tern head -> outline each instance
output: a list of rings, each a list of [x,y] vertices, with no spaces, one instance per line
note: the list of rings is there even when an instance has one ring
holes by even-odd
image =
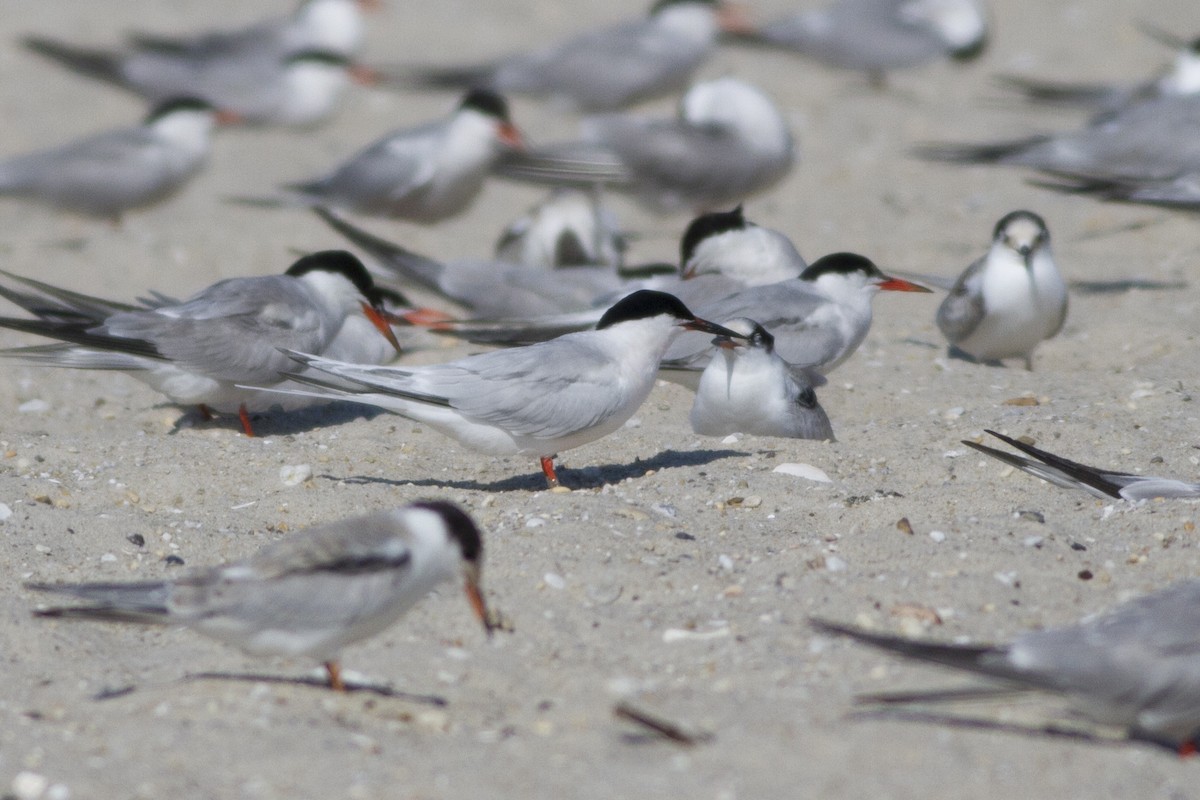
[[[868,258],[854,253],[840,252],[824,256],[817,260],[801,274],[800,279],[808,281],[829,292],[834,292],[857,289],[916,292],[931,292],[929,288],[901,279],[886,275]]]
[[[358,49],[362,42],[364,28],[361,13],[371,9],[372,4],[361,0],[302,0],[293,17],[294,26],[298,31],[300,47],[316,47],[343,53],[349,53]]]
[[[684,279],[693,278],[697,273],[697,264],[692,259],[702,244],[711,239],[731,231],[742,231],[754,224],[747,221],[743,214],[743,208],[741,204],[729,211],[706,213],[695,218],[686,229],[680,243],[680,271]]]
[[[674,320],[674,324],[685,329],[727,336],[731,338],[744,339],[745,335],[700,318],[694,314],[675,296],[664,292],[653,290],[638,290],[624,297],[611,307],[602,317],[596,326],[596,330],[605,330],[621,323],[660,318],[670,318]]]
[[[496,138],[506,146],[519,149],[523,147],[523,141],[520,132],[511,121],[507,101],[499,94],[487,89],[476,88],[469,90],[458,105],[459,112],[474,112],[494,120],[496,127]]]
[[[343,250],[327,250],[309,254],[299,259],[286,271],[286,275],[297,278],[316,273],[341,277],[353,285],[362,299],[359,304],[365,316],[399,353],[401,349],[390,324],[396,318],[384,308],[390,293],[377,287],[363,263],[351,253]]]
[[[901,16],[905,21],[927,27],[940,39],[948,49],[951,57],[957,60],[970,60],[980,55],[987,46],[987,21],[986,12],[978,0],[917,0],[902,4]]]
[[[740,343],[727,336],[717,336],[712,339],[712,344],[724,350],[734,350],[740,347],[755,349],[760,349],[768,353],[773,352],[774,348],[775,337],[755,320],[744,317],[730,319],[723,323],[726,328],[744,336],[744,343]]]
[[[457,546],[461,555],[465,592],[473,611],[483,624],[489,636],[495,626],[489,613],[481,589],[481,577],[483,553],[482,536],[474,521],[458,506],[444,501],[429,500],[413,503],[408,509],[428,512],[435,515],[448,542]]]
[[[731,211],[710,213],[697,217],[688,227],[681,242],[680,274],[686,280],[705,274],[719,274],[735,280],[747,287],[764,285],[798,277],[807,265],[788,237],[777,231],[746,221],[739,206]]]
[[[993,234],[993,245],[1010,249],[1016,253],[1028,268],[1032,266],[1033,257],[1050,243],[1050,234],[1043,219],[1035,213],[1025,210],[1017,210],[1006,215],[997,222]]]

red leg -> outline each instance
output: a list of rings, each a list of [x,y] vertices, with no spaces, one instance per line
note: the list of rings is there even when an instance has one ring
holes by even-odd
[[[250,418],[244,403],[239,406],[239,416],[245,435],[251,438],[255,437]]]
[[[198,410],[201,416],[204,421],[210,421],[213,419],[213,415],[210,409],[204,404],[198,404]]]
[[[554,455],[542,456],[540,459],[541,466],[550,488],[554,488],[560,485],[554,469]]]
[[[340,665],[336,660],[326,661],[324,665],[326,669],[329,680],[329,685],[332,690],[340,692],[346,692],[346,687],[341,675]]]

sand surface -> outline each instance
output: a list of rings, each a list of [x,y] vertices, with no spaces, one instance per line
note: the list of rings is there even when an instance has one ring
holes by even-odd
[[[1038,351],[1035,372],[947,361],[933,318],[938,296],[880,296],[869,340],[819,394],[840,439],[836,444],[748,438],[725,444],[690,432],[686,391],[661,385],[625,431],[564,455],[564,478],[583,490],[548,494],[532,461],[478,457],[397,417],[343,409],[261,421],[262,438],[245,439],[234,423],[176,428],[181,412],[127,376],[0,367],[0,498],[13,512],[0,526],[0,660],[0,794],[24,771],[46,779],[51,797],[761,798],[774,797],[1196,797],[1196,765],[1139,744],[1108,745],[898,721],[846,719],[855,693],[944,685],[955,678],[810,633],[809,615],[952,639],[1001,640],[1033,627],[1067,623],[1200,570],[1195,503],[1154,503],[1109,514],[1103,503],[1047,485],[976,456],[958,443],[991,427],[1101,466],[1199,479],[1200,237],[1195,216],[1063,197],[1029,186],[1020,170],[936,166],[905,156],[918,140],[996,138],[1076,125],[1078,115],[1025,108],[1004,99],[990,77],[1001,71],[1068,77],[1139,77],[1168,57],[1132,27],[1141,18],[1188,35],[1200,30],[1200,11],[1188,0],[997,1],[992,48],[977,64],[896,75],[887,91],[782,55],[722,49],[702,75],[735,74],[764,85],[788,111],[801,145],[799,168],[774,192],[747,205],[750,218],[790,233],[807,257],[854,249],[889,267],[954,275],[984,250],[996,218],[1024,206],[1047,217],[1061,268],[1074,281],[1185,284],[1177,289],[1075,292],[1064,333]],[[345,652],[345,667],[412,692],[442,695],[444,708],[286,685],[180,680],[196,670],[302,675],[305,661],[257,660],[183,630],[50,623],[29,617],[36,600],[22,581],[154,579],[178,574],[168,554],[195,566],[239,558],[298,528],[430,496],[463,503],[486,530],[488,595],[516,628],[487,642],[455,590],[431,597],[391,631]],[[305,212],[234,208],[218,199],[311,175],[386,130],[443,114],[453,97],[358,91],[333,123],[314,131],[222,131],[208,169],[176,199],[113,227],[10,201],[0,202],[0,268],[117,299],[155,288],[182,295],[226,276],[278,273],[302,250],[343,244]],[[138,101],[74,77],[23,52],[16,39],[30,31],[103,44],[132,27],[166,32],[247,18],[245,3],[0,1],[0,154],[19,152],[140,117]],[[499,1],[392,4],[373,18],[367,55],[388,61],[492,54],[644,10],[637,0],[602,4]],[[478,256],[538,191],[496,183],[467,215],[433,229],[374,221],[369,226],[423,253]],[[712,738],[691,748],[644,736],[611,713],[621,697]],[[657,218],[617,203],[624,224],[642,233],[635,257],[672,259],[685,217]],[[516,101],[515,120],[537,139],[570,133],[575,122],[540,104]],[[1054,717],[1054,706],[1037,700],[967,710],[1014,724]],[[780,463],[812,463],[833,478],[827,486],[772,471]],[[311,464],[313,480],[285,487],[280,467]],[[102,702],[94,695],[126,686],[134,692]],[[0,346],[31,343],[28,337],[0,334]]]

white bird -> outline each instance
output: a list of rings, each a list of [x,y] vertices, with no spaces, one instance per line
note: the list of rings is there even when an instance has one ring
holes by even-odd
[[[811,385],[799,381],[789,366],[774,351],[774,337],[756,321],[746,318],[725,321],[724,326],[747,337],[743,343],[720,335],[712,340],[717,349],[700,378],[689,419],[695,433],[708,436],[722,436],[735,433],[803,439],[834,440],[830,422]]]
[[[392,132],[355,154],[322,177],[284,187],[295,193],[297,201],[310,205],[331,206],[363,214],[399,218],[430,224],[462,212],[475,200],[493,164],[505,148],[521,146],[520,134],[509,119],[508,106],[501,96],[485,90],[471,90],[448,118]]]
[[[615,268],[622,266],[627,243],[615,216],[603,206],[597,193],[565,188],[554,190],[544,199],[505,229],[495,247],[495,257],[501,261],[542,269],[554,269],[565,267],[606,265]]]
[[[0,195],[35,199],[57,208],[118,221],[124,212],[161,201],[180,189],[204,164],[209,154],[212,128],[225,119],[206,102],[189,98],[176,98],[156,107],[141,125],[99,133],[58,147],[0,160]]]
[[[754,317],[775,336],[774,351],[796,371],[798,381],[820,386],[821,378],[851,356],[868,334],[873,317],[872,300],[879,291],[930,292],[926,288],[905,280],[886,275],[869,259],[853,253],[836,253],[819,258],[797,278],[743,289],[718,300],[697,306],[707,318],[726,319],[742,316]],[[713,353],[711,340],[690,334],[679,337],[665,353],[663,377],[694,388],[701,372],[706,368]]]
[[[214,107],[234,114],[241,123],[307,127],[320,122],[332,114],[350,82],[372,83],[375,75],[370,70],[355,66],[341,53],[312,49],[283,53],[224,54],[152,49],[123,52],[88,50],[37,36],[24,39],[25,47],[80,74],[124,88],[156,103],[175,96],[195,96],[210,102]]]
[[[1058,334],[1065,322],[1068,306],[1067,287],[1059,272],[1050,247],[1050,235],[1042,217],[1029,211],[1019,210],[1005,215],[996,223],[990,250],[962,273],[937,311],[937,324],[954,349],[980,362],[995,362],[1005,358],[1023,357],[1027,369],[1032,369],[1032,352],[1042,341]]]
[[[200,406],[202,412],[238,413],[246,436],[254,436],[249,413],[270,409],[274,404],[296,409],[312,402],[281,404],[258,392],[237,388],[237,383],[278,384],[294,364],[279,348],[297,348],[378,363],[385,354],[378,341],[380,333],[396,352],[400,348],[389,326],[390,314],[381,308],[386,296],[376,288],[361,261],[345,251],[323,251],[299,259],[284,275],[225,279],[180,302],[152,302],[149,307],[122,306],[9,275],[35,292],[7,289],[1,293],[41,317],[37,319],[0,318],[1,327],[59,339],[61,344],[1,350],[0,355],[29,365],[124,371],[168,397],[174,403]],[[355,319],[364,314],[375,331]]]
[[[915,67],[941,59],[970,60],[982,54],[987,42],[987,15],[979,0],[840,0],[827,8],[796,13],[767,23],[743,38],[791,50],[838,68],[867,72],[879,80],[887,71]]]
[[[743,25],[735,8],[710,0],[659,0],[646,18],[583,34],[563,42],[501,58],[491,63],[463,66],[402,68],[392,76],[402,84],[433,88],[458,88],[486,87],[504,93],[546,96],[585,112],[613,111],[640,101],[682,89],[714,50],[720,29],[735,30]]]
[[[497,173],[516,180],[541,184],[586,187],[602,186],[631,195],[656,212],[704,211],[737,203],[776,184],[789,173],[795,158],[795,147],[788,122],[770,98],[756,87],[735,78],[728,77],[695,84],[682,98],[676,118],[631,114],[611,114],[585,119],[580,141],[548,145],[508,154],[495,166]]]
[[[653,388],[660,356],[679,330],[687,329],[742,338],[739,334],[695,316],[673,295],[644,289],[622,299],[607,312],[594,330],[573,333],[528,346],[479,354],[449,363],[415,367],[373,367],[339,362],[300,353],[291,355],[311,372],[287,377],[314,387],[306,395],[373,405],[428,425],[469,448],[490,455],[522,454],[538,457],[550,487],[559,485],[553,462],[556,453],[592,442],[618,430],[637,410]],[[311,370],[328,373],[337,384],[314,377]]]
[[[138,32],[128,36],[131,46],[138,50],[191,55],[197,57],[283,56],[305,50],[322,50],[350,57],[360,50],[364,36],[363,12],[376,4],[365,0],[301,0],[296,9],[288,16],[268,18],[238,29],[214,30],[182,35],[167,35]]]
[[[434,588],[447,580],[463,580],[470,605],[490,635],[493,625],[480,589],[483,548],[480,532],[468,514],[448,502],[426,501],[312,527],[267,546],[249,559],[198,570],[174,580],[138,583],[26,584],[27,589],[68,595],[87,601],[88,605],[43,608],[33,612],[37,617],[183,626],[256,655],[303,656],[319,659],[326,668],[330,689],[345,691],[338,659],[342,648],[385,631]]]
[[[963,444],[1023,471],[1061,487],[1071,489],[1081,489],[1101,499],[1124,499],[1132,502],[1158,498],[1200,498],[1200,483],[1190,483],[1174,479],[1118,472],[1085,465],[1060,457],[1021,441],[987,429],[986,432],[1033,458],[1026,458],[964,439]]]
[[[1092,617],[1073,625],[1023,633],[1007,646],[947,644],[876,633],[824,620],[810,621],[819,632],[841,635],[908,657],[992,678],[1000,683],[975,690],[956,690],[879,695],[863,699],[886,703],[934,702],[961,698],[1011,695],[1015,691],[1041,691],[1068,697],[1076,713],[1093,721],[1122,728],[1131,739],[1153,742],[1187,755],[1196,751],[1200,729],[1200,671],[1195,654],[1200,643],[1200,580],[1189,580],[1127,602],[1106,614]]]

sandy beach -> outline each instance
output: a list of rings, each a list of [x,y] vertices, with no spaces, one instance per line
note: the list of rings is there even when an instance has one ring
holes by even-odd
[[[623,431],[562,455],[560,477],[578,491],[550,494],[533,459],[479,457],[426,427],[349,405],[262,419],[252,440],[231,420],[205,425],[126,375],[0,367],[0,502],[12,512],[0,524],[0,660],[0,795],[44,779],[46,798],[661,798],[1197,797],[1196,764],[1153,747],[849,716],[856,693],[956,685],[957,677],[810,632],[810,615],[951,640],[1002,641],[1028,629],[1068,623],[1200,572],[1195,501],[1108,505],[1013,472],[959,444],[991,428],[1102,467],[1200,480],[1200,233],[1195,216],[1058,195],[1029,185],[1024,170],[927,164],[907,155],[918,141],[995,139],[1077,126],[1081,115],[1022,106],[995,85],[996,73],[1133,81],[1171,57],[1134,27],[1139,19],[1188,35],[1200,31],[1200,9],[1186,0],[995,1],[991,49],[970,66],[939,65],[894,76],[885,88],[784,55],[723,47],[700,75],[737,75],[763,87],[786,109],[801,147],[798,167],[777,189],[746,204],[747,217],[790,234],[808,260],[839,249],[864,253],[883,267],[954,276],[986,249],[996,219],[1022,207],[1046,217],[1060,268],[1075,285],[1064,332],[1037,350],[1034,372],[949,361],[933,316],[941,295],[880,295],[869,339],[818,394],[839,438],[835,444],[742,436],[728,442],[691,433],[689,392],[663,383]],[[390,631],[344,652],[344,668],[402,690],[445,698],[444,706],[290,685],[182,678],[200,671],[299,676],[315,666],[302,660],[256,659],[184,630],[59,623],[30,617],[40,599],[23,581],[150,580],[237,558],[315,523],[432,497],[461,503],[485,531],[487,596],[514,628],[486,640],[457,590],[432,595]],[[247,209],[220,200],[316,174],[387,130],[445,114],[454,96],[356,89],[334,121],[313,131],[220,130],[208,168],[175,199],[112,225],[0,199],[0,269],[118,300],[156,289],[182,296],[223,277],[279,273],[301,252],[344,243],[304,210]],[[114,43],[129,28],[168,32],[223,25],[290,8],[288,0],[260,4],[127,1],[116,4],[0,1],[0,155],[23,152],[138,119],[138,99],[69,74],[22,50],[20,36],[36,32],[82,43]],[[642,2],[459,1],[416,6],[392,1],[370,19],[367,61],[443,61],[501,53],[645,11]],[[367,219],[365,226],[421,252],[446,257],[486,254],[505,224],[542,193],[494,181],[467,214],[434,228]],[[654,217],[619,199],[612,203],[637,238],[632,258],[674,260],[686,216]],[[1061,704],[1037,697],[964,709],[1008,726],[1063,720]],[[571,134],[578,119],[524,98],[513,103],[514,121],[537,141]],[[622,699],[709,738],[688,747],[651,735],[612,714]],[[799,462],[827,472],[827,485],[773,470]],[[312,479],[286,486],[280,468],[308,464]],[[414,358],[446,361],[473,348],[449,347]],[[796,5],[763,0],[751,6],[765,17]],[[3,331],[0,347],[34,344],[33,338]]]

